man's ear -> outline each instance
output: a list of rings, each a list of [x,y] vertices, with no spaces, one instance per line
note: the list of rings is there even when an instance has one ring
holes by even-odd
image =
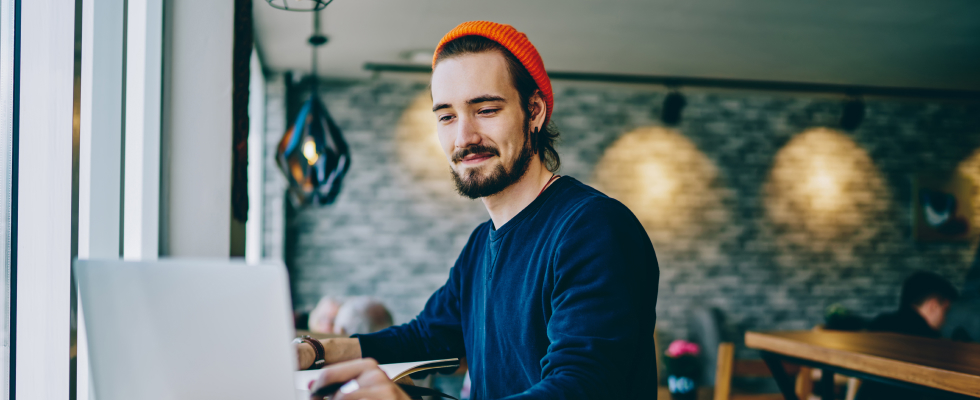
[[[528,103],[530,119],[530,128],[532,132],[536,130],[540,131],[544,129],[544,121],[546,114],[546,104],[540,90],[536,90],[532,95]]]

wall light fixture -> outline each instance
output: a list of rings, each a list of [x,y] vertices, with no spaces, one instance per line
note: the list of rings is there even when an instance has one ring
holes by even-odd
[[[852,97],[845,101],[843,105],[840,123],[841,128],[847,131],[852,131],[858,128],[865,116],[865,106],[862,100],[858,97]]]
[[[668,126],[675,126],[681,122],[683,108],[686,106],[686,99],[682,94],[675,90],[673,90],[665,97],[661,111],[661,119],[664,124]]]

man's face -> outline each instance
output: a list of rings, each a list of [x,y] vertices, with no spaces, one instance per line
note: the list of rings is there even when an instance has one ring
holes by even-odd
[[[533,155],[527,140],[527,127],[518,92],[514,87],[503,55],[494,51],[459,56],[439,62],[433,72],[431,90],[439,140],[450,162],[450,166],[460,194],[472,198],[486,197],[498,193],[520,179],[526,171]]]
[[[341,303],[331,300],[322,300],[311,312],[308,321],[309,330],[321,333],[332,333],[334,328],[333,323],[337,313],[341,305]]]
[[[926,320],[927,324],[935,330],[940,330],[945,323],[945,319],[951,304],[950,300],[943,299],[936,297],[932,297],[918,307],[919,314]]]

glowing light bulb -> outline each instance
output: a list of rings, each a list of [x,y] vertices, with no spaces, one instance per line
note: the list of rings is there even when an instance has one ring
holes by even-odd
[[[814,209],[822,211],[832,211],[836,210],[843,205],[842,180],[846,178],[841,176],[828,166],[834,163],[826,158],[829,156],[815,155],[812,161],[811,174],[807,183],[807,187]]]
[[[315,144],[313,140],[309,140],[304,143],[303,149],[303,153],[309,165],[314,165],[319,157],[318,153],[317,153]]]
[[[672,174],[668,172],[668,167],[658,160],[651,160],[640,164],[636,167],[639,179],[642,188],[641,191],[648,201],[655,204],[650,204],[650,206],[662,206],[672,198],[678,186],[677,178]]]

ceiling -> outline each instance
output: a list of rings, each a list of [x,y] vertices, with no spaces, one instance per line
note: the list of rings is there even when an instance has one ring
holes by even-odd
[[[980,90],[980,2],[973,0],[880,0],[858,1],[833,0],[811,1],[759,0],[591,0],[336,0],[321,13],[323,30],[330,40],[318,53],[320,75],[341,78],[367,78],[371,74],[363,69],[364,62],[405,63],[404,53],[432,51],[442,35],[464,20],[486,20],[507,23],[526,33],[540,52],[549,71],[645,74],[911,87]],[[308,73],[312,54],[306,40],[312,30],[312,14],[280,11],[259,0],[254,2],[255,40],[266,67],[274,71],[291,70]]]

